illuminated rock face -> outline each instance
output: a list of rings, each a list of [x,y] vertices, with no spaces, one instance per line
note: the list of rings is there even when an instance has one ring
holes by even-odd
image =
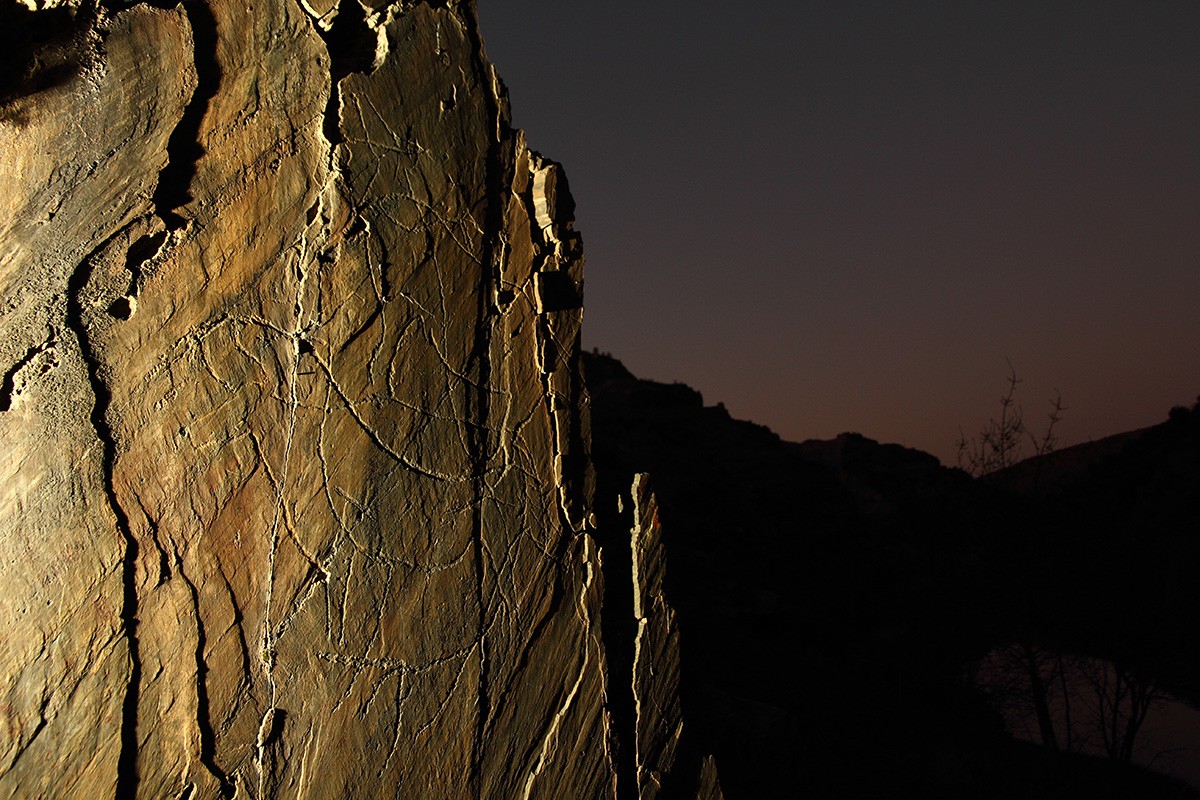
[[[632,689],[635,711],[635,756],[639,797],[648,800],[661,796],[663,776],[669,774],[674,764],[683,728],[679,694],[679,635],[674,611],[665,601],[665,579],[666,561],[656,499],[649,486],[649,475],[637,474],[630,491],[633,522],[630,542],[634,616],[636,627],[633,658]]]
[[[603,797],[615,793],[599,617],[601,594],[578,354],[583,260],[564,178],[510,127],[505,92],[485,56],[471,3],[188,0],[179,5],[4,11],[13,39],[0,128],[0,371],[0,656],[0,797]]]

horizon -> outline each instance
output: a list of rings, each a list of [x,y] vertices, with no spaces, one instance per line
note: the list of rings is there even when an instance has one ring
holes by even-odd
[[[1067,444],[1058,444],[1042,452],[1036,451],[1035,442],[1031,438],[1045,433],[1045,425],[1038,427],[1041,420],[1027,421],[1015,455],[1006,466],[1013,466],[1042,455],[1046,455],[1132,434],[1136,434],[1167,422],[1173,411],[1180,408],[1190,411],[1200,407],[1200,396],[1191,403],[1180,403],[1163,413],[1160,419],[1150,421],[1143,425]],[[860,436],[882,445],[898,445],[937,457],[933,452],[899,442],[871,437],[857,430],[847,429],[827,437],[807,437],[800,439],[789,439],[761,421],[742,417],[730,412],[725,403],[719,399],[711,399],[695,388],[682,381],[662,381],[652,377],[641,376],[629,369],[634,379],[666,386],[672,385],[685,386],[700,394],[704,408],[720,408],[728,413],[732,421],[765,427],[784,441],[800,444],[811,442],[833,441],[844,436]],[[956,457],[950,460],[939,458],[944,467],[960,468],[978,477],[994,470],[985,467],[974,471],[965,455],[961,464]],[[596,347],[585,348],[585,356],[613,359],[628,370],[619,355]],[[980,435],[986,423],[996,421],[993,417],[971,431],[964,430],[967,447],[980,443]]]
[[[737,417],[766,425],[787,440],[828,439],[846,431],[927,451],[953,467],[960,427],[969,437],[997,413],[1011,362],[1022,381],[1017,396],[1031,430],[1039,431],[1056,389],[1068,407],[1057,429],[1061,448],[1157,423],[1200,392],[1200,317],[1192,309],[1200,291],[1200,225],[1200,59],[1188,34],[1200,25],[1200,5],[1055,2],[1010,6],[933,2],[903,9],[875,2],[809,3],[729,12],[716,4],[625,9],[539,1],[508,7],[479,3],[485,44],[510,94],[514,125],[525,130],[531,147],[565,166],[587,255],[584,346],[611,352],[640,378],[687,383]]]

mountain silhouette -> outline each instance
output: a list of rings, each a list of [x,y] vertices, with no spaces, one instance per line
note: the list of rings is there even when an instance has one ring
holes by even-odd
[[[667,598],[679,614],[684,731],[679,774],[692,774],[703,755],[714,754],[725,797],[817,797],[1135,797],[1196,798],[1200,793],[1182,781],[1129,763],[1063,751],[1015,738],[976,672],[990,651],[1011,641],[1031,642],[1047,650],[1123,660],[1185,700],[1200,701],[1195,664],[1200,663],[1200,591],[1192,578],[1200,561],[1200,412],[1178,409],[1161,425],[1018,464],[1005,473],[977,479],[925,453],[847,433],[829,441],[786,442],[762,426],[734,419],[688,386],[637,379],[611,355],[585,353],[601,528],[620,528],[616,499],[636,473],[649,473],[657,498],[667,556]],[[667,781],[663,797],[695,796],[693,786]]]

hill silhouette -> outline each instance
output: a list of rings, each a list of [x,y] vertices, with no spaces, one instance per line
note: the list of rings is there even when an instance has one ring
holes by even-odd
[[[1061,451],[982,480],[943,466],[930,454],[848,433],[828,441],[786,442],[762,426],[734,419],[687,386],[636,379],[614,358],[594,353],[586,356],[601,529],[620,530],[615,498],[638,472],[648,472],[658,498],[667,556],[667,596],[679,614],[685,732],[680,759],[694,765],[704,754],[714,754],[726,797],[825,797],[1200,797],[1194,786],[1131,764],[1055,750],[1015,738],[976,674],[980,663],[995,648],[1016,640],[1059,652],[1122,660],[1194,704],[1200,699],[1200,592],[1191,578],[1200,562],[1200,412],[1178,410],[1163,424],[1107,441]],[[694,787],[667,782],[664,797],[694,796]]]

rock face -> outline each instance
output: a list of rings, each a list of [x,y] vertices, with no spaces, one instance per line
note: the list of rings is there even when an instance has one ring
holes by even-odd
[[[615,792],[600,624],[601,586],[578,359],[583,259],[564,176],[510,127],[505,91],[485,55],[472,3],[335,0],[184,0],[183,4],[13,7],[2,14],[9,43],[0,127],[0,371],[0,587],[0,797],[601,797]]]
[[[635,743],[639,797],[649,800],[660,796],[664,776],[673,767],[683,725],[679,696],[679,635],[674,611],[665,601],[666,560],[657,510],[657,501],[651,489],[648,474],[637,474],[630,491],[633,504],[633,525],[631,530],[633,610],[637,628],[634,640],[632,684],[636,720]]]

